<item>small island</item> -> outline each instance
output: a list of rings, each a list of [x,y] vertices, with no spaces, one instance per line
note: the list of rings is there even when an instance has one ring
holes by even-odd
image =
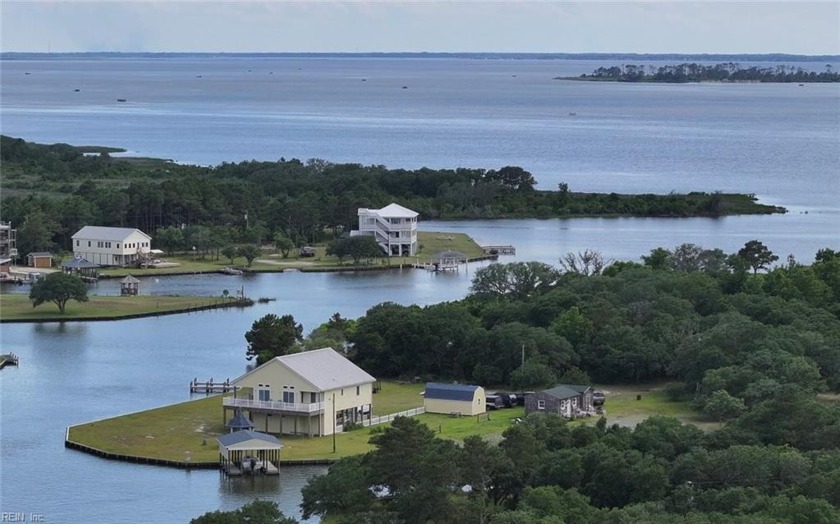
[[[840,73],[832,71],[832,67],[828,63],[824,72],[809,71],[797,66],[778,65],[774,67],[754,67],[742,68],[738,63],[728,62],[714,65],[708,65],[693,63],[686,63],[656,67],[652,65],[624,65],[598,68],[589,74],[583,74],[578,77],[559,77],[555,79],[572,80],[626,82],[673,83],[708,82],[785,83],[817,83],[840,82]]]

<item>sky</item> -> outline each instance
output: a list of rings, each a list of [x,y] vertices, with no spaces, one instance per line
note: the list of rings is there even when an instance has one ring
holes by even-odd
[[[0,50],[7,52],[459,52],[610,53],[734,53],[840,54],[840,2],[711,1],[707,2],[674,1],[666,2],[467,1],[457,2],[423,1],[403,2],[391,0],[330,2],[324,1],[158,1],[0,0]]]

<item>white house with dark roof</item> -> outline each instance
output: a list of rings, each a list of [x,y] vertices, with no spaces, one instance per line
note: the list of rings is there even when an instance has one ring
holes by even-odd
[[[430,413],[458,414],[463,415],[476,415],[486,412],[486,396],[483,388],[475,385],[445,384],[439,383],[427,383],[423,393],[425,412]]]
[[[418,245],[417,238],[417,221],[418,213],[397,204],[393,203],[383,208],[377,209],[358,208],[359,230],[351,232],[351,236],[364,235],[374,236],[377,242],[389,256],[413,256],[417,254]]]
[[[85,226],[72,236],[73,252],[75,257],[82,258],[101,266],[123,266],[130,265],[147,256],[150,252],[151,237],[138,229],[94,226]]]
[[[371,415],[374,378],[330,347],[316,350],[276,357],[231,382],[237,389],[248,388],[248,393],[223,398],[224,410],[239,408],[249,413],[255,430],[277,434],[299,434],[313,436],[329,435],[335,432],[341,432],[345,423],[360,423]]]

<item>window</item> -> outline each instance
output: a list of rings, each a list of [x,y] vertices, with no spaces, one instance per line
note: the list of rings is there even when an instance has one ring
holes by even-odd
[[[116,245],[117,250],[118,249],[120,249],[120,245],[118,242]]]
[[[76,240],[76,246],[79,247],[80,243],[80,241],[78,240]]]
[[[545,401],[543,400],[538,400],[537,403],[537,409],[540,410],[545,410]]]
[[[342,387],[340,394],[341,392],[341,396],[345,395],[344,394],[344,390]]]
[[[266,385],[258,384],[258,399],[261,401],[270,401],[270,387],[267,383]]]
[[[91,241],[88,241],[88,247],[91,247]]]
[[[290,403],[294,403],[295,401],[295,392],[293,391],[283,391],[283,402]]]
[[[318,394],[314,392],[310,393],[310,402],[313,403],[317,402],[318,400]]]
[[[360,386],[356,386],[356,394],[357,396],[360,395]]]

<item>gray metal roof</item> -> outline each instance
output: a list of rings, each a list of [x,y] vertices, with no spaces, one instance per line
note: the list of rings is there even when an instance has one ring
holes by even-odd
[[[139,279],[136,278],[131,275],[127,275],[126,277],[121,280],[121,283],[136,284],[140,282]]]
[[[323,348],[321,349],[277,357],[283,364],[322,391],[374,382],[376,379],[331,348]]]
[[[251,429],[254,427],[250,420],[246,417],[241,409],[236,409],[234,416],[225,426],[232,429]]]
[[[590,386],[574,385],[558,385],[551,389],[543,390],[543,392],[552,396],[558,399],[565,399],[579,396],[587,390]]]
[[[438,383],[427,383],[424,394],[424,398],[431,399],[465,401],[472,401],[479,386],[471,385],[446,384]]]
[[[28,254],[27,253],[27,257],[40,257],[47,256],[52,257],[51,253],[47,252],[32,252]]]
[[[275,437],[271,435],[250,430],[242,430],[218,437],[217,439],[223,446],[228,447],[251,440],[256,440],[277,446],[282,446],[281,441]]]
[[[135,228],[123,228],[96,226],[85,226],[74,234],[72,238],[101,240],[106,241],[123,241],[132,234],[138,232],[150,239],[152,237]]]
[[[62,268],[81,269],[85,269],[100,268],[100,266],[96,264],[90,262],[83,258],[79,257],[70,260],[62,264]]]

